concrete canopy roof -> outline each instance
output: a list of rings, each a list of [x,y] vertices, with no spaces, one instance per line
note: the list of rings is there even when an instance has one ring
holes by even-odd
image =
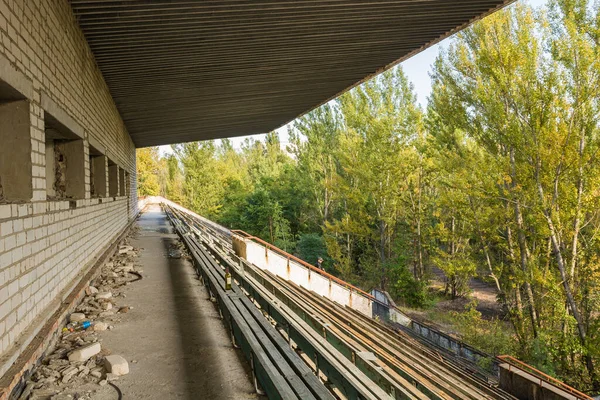
[[[136,147],[264,133],[279,127],[379,72],[427,47],[513,0],[163,0],[69,0]]]

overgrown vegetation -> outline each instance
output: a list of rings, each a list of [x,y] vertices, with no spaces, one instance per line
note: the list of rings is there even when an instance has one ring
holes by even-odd
[[[497,355],[504,354],[513,354],[517,351],[514,339],[514,335],[509,323],[498,319],[483,319],[481,313],[477,311],[474,303],[470,303],[466,307],[464,311],[452,311],[448,312],[430,311],[426,312],[427,320],[436,321],[437,324],[448,326],[451,331],[459,336],[467,343],[484,352]]]
[[[238,150],[228,140],[173,145],[173,154],[159,160],[156,150],[140,150],[138,162],[140,194],[161,194],[227,226],[247,231],[311,261],[323,255],[327,270],[365,288],[382,287],[410,306],[422,306],[431,301],[427,291],[428,272],[434,265],[445,272],[451,297],[465,295],[470,277],[484,274],[496,287],[511,328],[507,334],[504,322],[484,322],[474,309],[450,316],[468,342],[492,352],[508,352],[585,391],[599,392],[600,334],[599,193],[600,181],[598,124],[600,80],[600,19],[597,6],[582,0],[561,0],[540,11],[518,3],[483,20],[455,36],[449,49],[438,56],[432,77],[433,89],[426,111],[417,106],[411,85],[399,67],[384,73],[297,120],[289,132],[291,144],[283,149],[275,132],[262,141],[247,140]]]

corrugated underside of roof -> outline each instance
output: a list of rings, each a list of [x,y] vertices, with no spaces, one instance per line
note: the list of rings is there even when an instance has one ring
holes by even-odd
[[[279,127],[370,77],[510,2],[505,0],[398,0],[394,1],[306,0],[229,0],[207,1],[162,0],[111,1],[107,0],[70,0],[72,8],[90,46],[133,141],[137,147],[264,133]]]

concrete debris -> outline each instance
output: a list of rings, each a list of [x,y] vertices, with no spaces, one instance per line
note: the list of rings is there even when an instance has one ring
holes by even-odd
[[[78,376],[82,378],[84,377],[90,373],[90,369],[89,368],[85,366],[81,366],[79,369],[79,371]]]
[[[72,313],[69,318],[69,321],[72,322],[80,322],[86,319],[86,315],[82,313]]]
[[[95,370],[90,372],[90,375],[97,378],[101,378],[102,376],[102,371],[100,370]]]
[[[86,288],[86,294],[89,296],[98,293],[98,289],[97,288],[93,286],[90,286]]]
[[[34,389],[29,397],[29,400],[45,400],[49,399],[57,394],[57,391],[53,389]]]
[[[130,272],[135,270],[134,265],[132,264],[128,264],[123,266],[119,268],[117,268],[116,267],[115,272]]]
[[[31,394],[35,386],[33,382],[31,382],[27,384],[23,392],[19,398],[19,400],[26,400]]]
[[[67,354],[68,353],[68,349],[63,347],[58,347],[54,352],[54,353],[49,356],[48,357],[50,363],[57,362],[61,362],[66,360],[62,360]]]
[[[69,367],[64,371],[62,373],[62,382],[65,383],[69,381],[78,371],[78,369],[74,367]]]
[[[168,253],[168,257],[173,259],[188,258],[187,256],[187,252],[185,248],[185,245],[181,242],[175,242],[177,243],[173,243],[169,246]]]
[[[119,379],[117,375],[112,373],[108,373],[107,371],[106,376],[107,381],[112,381],[117,380]]]
[[[129,254],[133,252],[134,252],[134,250],[133,246],[120,246],[119,249],[118,253],[121,254]]]
[[[182,256],[182,252],[178,249],[169,249],[169,257],[175,259],[180,259]]]
[[[108,326],[105,322],[103,322],[99,321],[101,322],[96,322],[93,326],[93,330],[96,331],[103,331],[107,330]]]
[[[142,278],[142,269],[136,262],[138,249],[128,244],[125,238],[112,259],[104,265],[98,277],[94,279],[85,290],[85,296],[68,319],[71,327],[76,327],[70,331],[64,329],[57,341],[46,353],[39,364],[32,370],[20,396],[16,397],[20,400],[59,400],[76,398],[81,400],[94,398],[92,393],[108,382],[130,372],[127,362],[122,356],[110,356],[110,352],[102,349],[99,335],[114,328],[114,324],[118,323],[126,312],[130,312],[131,307],[118,304],[119,300],[126,297],[122,290],[125,286]],[[95,388],[91,391],[82,392],[80,388]],[[88,329],[83,328],[88,320],[91,324]]]
[[[63,359],[53,359],[49,360],[47,365],[50,367],[54,367],[58,368],[61,367],[65,367],[69,365],[69,363],[67,360]],[[66,354],[67,350],[68,349],[63,348],[59,350],[65,350],[60,352],[63,354]]]
[[[118,355],[107,355],[104,360],[104,365],[108,373],[111,373],[117,376],[125,375],[129,373],[129,368],[128,363],[122,356]]]
[[[78,362],[76,361],[82,362],[87,360],[91,357],[101,352],[101,347],[100,343],[93,343],[93,344],[83,347],[72,352],[68,357],[69,361],[74,362]]]
[[[56,395],[51,397],[51,400],[72,400],[73,398],[73,396],[66,394],[58,394]]]
[[[112,320],[111,316],[112,317],[113,317],[115,313],[115,311],[111,309],[112,310],[107,310],[103,311],[98,314],[98,317]]]

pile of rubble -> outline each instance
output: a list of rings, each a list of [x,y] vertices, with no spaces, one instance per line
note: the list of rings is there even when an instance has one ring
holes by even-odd
[[[89,399],[92,393],[110,382],[129,372],[128,362],[120,355],[111,355],[109,350],[102,347],[98,332],[112,329],[132,307],[125,305],[126,296],[123,292],[124,287],[142,278],[142,269],[134,262],[138,255],[138,250],[129,245],[126,238],[120,244],[116,253],[111,260],[104,265],[100,274],[86,290],[86,295],[76,309],[69,317],[68,324],[63,328],[62,333],[56,344],[33,370],[19,399],[24,400],[38,400]]]

